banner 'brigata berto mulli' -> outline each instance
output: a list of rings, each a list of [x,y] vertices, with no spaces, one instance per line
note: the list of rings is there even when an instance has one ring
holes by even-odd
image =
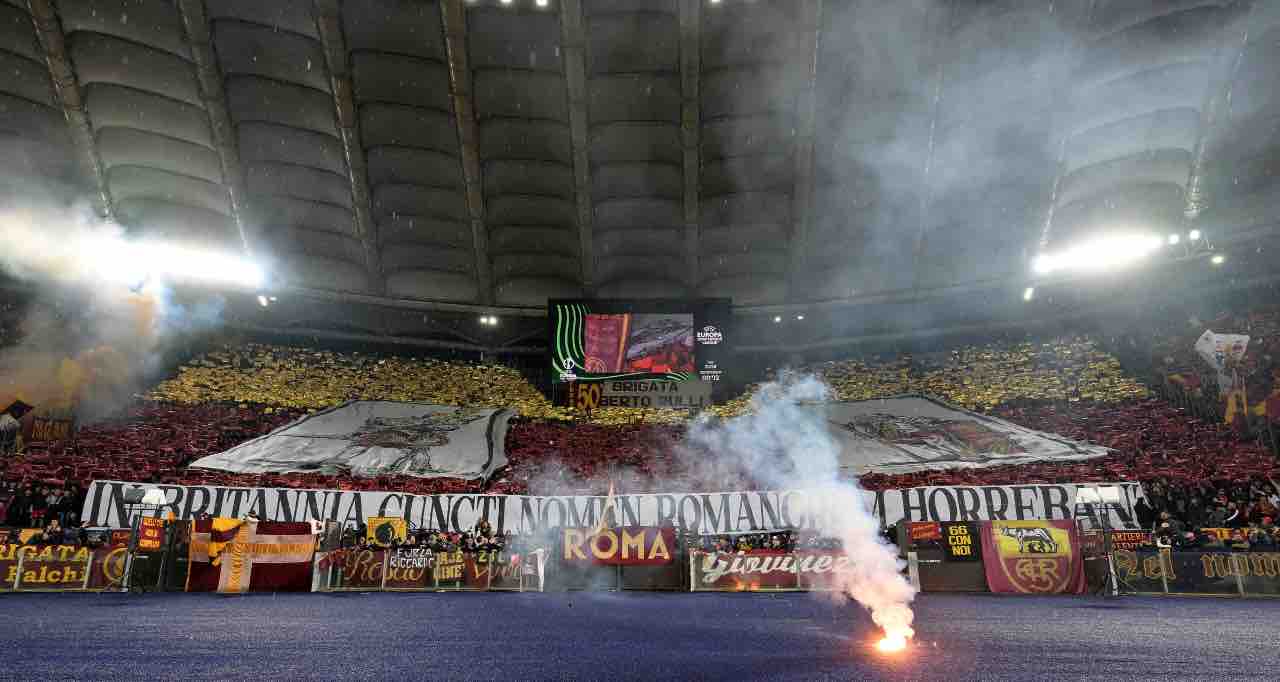
[[[611,507],[603,496],[518,496],[467,494],[416,495],[392,492],[160,485],[168,500],[166,508],[147,512],[158,516],[172,512],[183,520],[205,515],[240,518],[252,511],[263,520],[294,521],[324,520],[359,523],[372,516],[402,517],[414,528],[467,530],[484,518],[499,532],[536,533],[552,528],[596,526],[604,512],[606,524],[625,526],[676,526],[708,534],[819,527],[823,514],[841,514],[842,510],[823,507],[820,492],[802,490],[618,495]],[[1121,503],[1101,508],[1080,504],[1082,513],[1096,522],[1104,514],[1110,528],[1137,528],[1132,506],[1143,493],[1138,483],[1110,484],[1060,484],[932,487],[864,492],[864,502],[886,527],[900,520],[925,521],[1060,519],[1077,518],[1077,489],[1104,485],[1120,492]],[[81,516],[95,526],[126,527],[130,510],[125,501],[125,491],[151,484],[95,480],[89,490]]]

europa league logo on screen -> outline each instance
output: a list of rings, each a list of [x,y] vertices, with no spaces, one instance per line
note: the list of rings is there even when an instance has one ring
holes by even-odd
[[[696,337],[699,344],[704,345],[716,345],[722,342],[723,338],[722,332],[716,327],[712,325],[707,325],[697,332]]]

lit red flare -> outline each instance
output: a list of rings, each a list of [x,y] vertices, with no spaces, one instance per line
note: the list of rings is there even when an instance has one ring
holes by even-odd
[[[879,652],[888,654],[897,653],[905,650],[908,644],[908,639],[905,635],[898,633],[888,634],[876,643],[876,647]]]

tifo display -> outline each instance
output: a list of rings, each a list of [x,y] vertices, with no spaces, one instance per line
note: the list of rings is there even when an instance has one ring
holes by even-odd
[[[39,412],[16,402],[6,414],[21,428],[1,463],[6,480],[0,499],[8,525],[21,529],[58,519],[69,527],[127,527],[132,516],[125,491],[158,487],[178,525],[210,515],[239,518],[252,511],[260,523],[372,523],[371,516],[401,521],[405,528],[464,534],[482,521],[499,533],[539,539],[545,569],[538,574],[552,586],[593,586],[592,567],[614,568],[613,581],[646,579],[651,587],[694,589],[688,574],[713,576],[699,588],[824,589],[815,575],[843,562],[826,547],[795,547],[795,561],[748,562],[761,543],[726,542],[740,560],[684,537],[689,533],[740,536],[817,530],[804,490],[769,490],[750,468],[690,442],[689,407],[675,399],[658,409],[662,394],[683,399],[685,387],[711,385],[691,375],[678,351],[691,337],[696,375],[699,352],[727,344],[727,328],[686,330],[685,312],[605,308],[585,312],[582,323],[605,370],[623,375],[652,368],[677,381],[579,376],[566,387],[596,389],[599,397],[565,408],[554,407],[517,372],[505,367],[255,345],[227,348],[196,357],[125,413],[42,442],[27,436],[26,424]],[[1138,556],[1116,570],[1132,584],[1178,592],[1188,561],[1177,554],[1203,552],[1214,575],[1266,576],[1266,558],[1217,560],[1216,555],[1263,554],[1276,543],[1276,460],[1255,436],[1152,392],[1098,342],[1073,338],[961,348],[942,353],[837,361],[807,368],[831,389],[828,402],[797,405],[794,414],[832,438],[839,479],[862,483],[864,503],[883,530],[911,522],[912,539],[938,560],[916,557],[922,588],[940,589],[937,565],[946,565],[950,581],[977,589],[1077,590],[1076,557],[1092,582],[1095,559],[1086,552],[1064,555],[1065,547],[1089,547],[1089,537],[1062,540],[1063,528],[1024,532],[1018,523],[1066,522],[1108,535],[1114,557]],[[333,589],[410,587],[503,588],[530,566],[468,555],[401,547],[325,549],[317,543]],[[56,565],[29,550],[16,587],[81,580],[129,553],[125,548]],[[139,523],[132,552],[169,552],[173,526]],[[742,397],[704,408],[713,421],[741,416],[769,395],[754,387]],[[252,567],[273,564],[250,553],[240,557],[237,589],[254,589]],[[1117,504],[1098,504],[1077,494],[1103,485],[1120,492]],[[223,583],[223,569],[196,572],[196,586]],[[653,395],[649,409],[623,407],[634,395]],[[1214,546],[1205,531],[1234,519]],[[615,487],[617,503],[606,519],[606,487]],[[1176,555],[1162,565],[1159,546]],[[619,528],[612,540],[600,523]],[[108,583],[91,576],[89,590]],[[1000,530],[987,536],[984,521]]]

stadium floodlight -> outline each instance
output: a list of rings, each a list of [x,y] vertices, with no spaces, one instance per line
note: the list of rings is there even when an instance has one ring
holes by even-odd
[[[224,284],[252,289],[261,289],[267,277],[259,265],[236,255],[192,249],[161,243],[132,241],[110,236],[103,236],[83,242],[80,257],[93,272],[104,279],[134,288],[153,278],[159,278],[183,281]]]
[[[796,316],[796,320],[801,321],[802,321],[806,318],[803,314],[799,314]]]
[[[268,298],[264,295],[258,295],[257,300],[260,306],[264,308],[268,307],[269,303]]]
[[[549,0],[536,0],[536,6],[542,8],[546,8],[549,4]]]
[[[1179,234],[1170,234],[1168,237],[1168,243],[1171,245],[1176,245],[1180,243],[1181,238]]]
[[[772,319],[774,323],[781,323],[782,319],[782,317],[780,316],[776,316]]]
[[[1197,229],[1198,230],[1191,230],[1188,236],[1189,240],[1194,242],[1199,240],[1202,235],[1201,231]]]
[[[1211,261],[1213,265],[1222,265],[1225,261],[1225,257],[1220,254],[1212,256]]]
[[[1056,254],[1040,254],[1033,263],[1033,269],[1036,274],[1046,275],[1061,271],[1072,271],[1093,272],[1109,270],[1129,265],[1141,260],[1159,248],[1163,242],[1160,238],[1148,235],[1120,235],[1109,237],[1105,237],[1076,246]]]
[[[1031,301],[1034,296],[1034,287],[1027,287],[1023,293],[1023,301]]]

